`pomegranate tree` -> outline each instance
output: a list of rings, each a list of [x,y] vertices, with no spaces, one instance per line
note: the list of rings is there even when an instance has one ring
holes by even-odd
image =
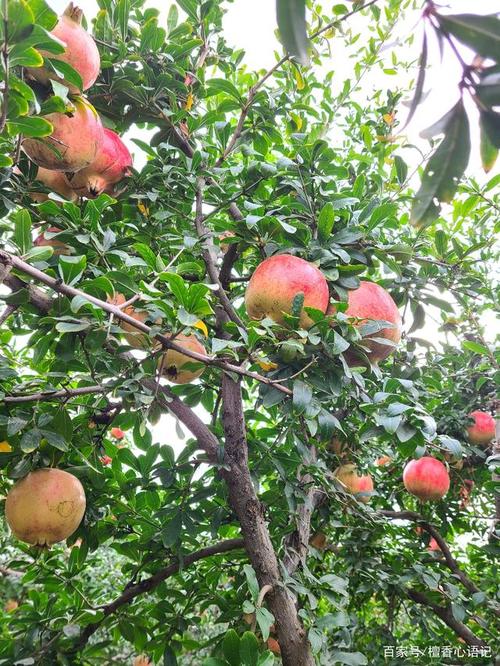
[[[72,100],[73,107],[71,112],[65,113],[56,112],[46,115],[45,119],[53,125],[53,131],[48,137],[38,138],[25,138],[22,143],[22,148],[31,160],[39,166],[50,170],[68,172],[75,172],[88,166],[95,158],[99,147],[103,140],[103,128],[99,117],[93,106],[81,96]]]
[[[18,539],[32,545],[48,546],[66,539],[77,529],[84,515],[86,504],[85,492],[79,480],[71,474],[62,470],[50,468],[44,468],[29,473],[26,477],[15,483],[7,495],[5,506],[5,516],[11,530]]]
[[[468,439],[472,444],[485,447],[495,438],[495,420],[491,414],[479,410],[475,410],[468,416],[475,422],[467,427]]]
[[[50,79],[54,79],[66,85],[72,94],[77,94],[90,88],[96,80],[100,70],[100,55],[94,40],[81,25],[83,16],[82,10],[70,3],[58,21],[51,34],[62,42],[65,48],[63,53],[56,55],[40,51],[43,56],[66,63],[78,72],[82,80],[82,91],[46,67],[28,69],[30,75],[41,83],[47,85]]]
[[[348,307],[345,313],[348,317],[356,318],[355,325],[361,326],[371,321],[386,321],[393,325],[389,328],[384,328],[367,336],[363,341],[363,346],[368,349],[367,356],[372,364],[377,364],[389,356],[394,350],[394,346],[385,344],[376,340],[386,340],[394,345],[400,342],[401,334],[402,320],[396,304],[388,292],[376,283],[361,281],[359,287],[348,292]],[[336,310],[335,305],[331,305],[328,309],[328,314],[334,314]]]
[[[245,299],[246,308],[249,316],[257,320],[268,317],[280,324],[285,324],[284,314],[292,314],[294,298],[302,293],[304,297],[303,305],[321,310],[325,312],[328,305],[329,294],[327,281],[319,269],[313,264],[293,255],[282,254],[272,256],[260,263],[250,279],[246,292]],[[301,327],[310,328],[313,322],[303,310],[300,315]]]
[[[104,192],[113,194],[113,186],[129,174],[132,160],[129,150],[118,135],[110,129],[104,128],[103,143],[99,147],[96,157],[90,165],[74,174],[69,174],[67,178],[71,187],[78,195],[93,198]]]
[[[185,366],[198,362],[192,358],[173,349],[169,349],[161,354],[158,363],[158,367],[161,371],[162,375],[172,382],[179,384],[186,384],[192,382],[202,374],[204,370],[204,366],[194,369]],[[180,334],[175,336],[173,341],[187,350],[206,356],[206,351],[203,345],[194,334]]]
[[[405,467],[403,473],[403,482],[407,491],[417,497],[422,501],[436,501],[442,499],[448,491],[450,486],[450,480],[448,472],[444,464],[435,458],[429,456],[425,456],[417,460],[410,461]]]

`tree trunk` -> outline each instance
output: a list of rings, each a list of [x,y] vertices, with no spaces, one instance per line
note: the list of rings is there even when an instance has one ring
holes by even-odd
[[[230,504],[240,523],[245,543],[245,548],[256,574],[261,588],[265,585],[270,585],[273,589],[267,596],[270,609],[274,616],[284,666],[313,666],[314,662],[307,636],[298,616],[296,607],[292,596],[281,581],[278,562],[263,514],[263,508],[258,499],[252,481],[248,465],[246,434],[240,385],[224,372],[222,384],[222,418],[226,441],[225,462],[230,465],[230,470],[223,473],[228,487]]]

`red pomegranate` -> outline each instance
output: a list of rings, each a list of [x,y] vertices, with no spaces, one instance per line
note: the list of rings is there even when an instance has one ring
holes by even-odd
[[[422,501],[434,501],[439,500],[445,496],[449,489],[450,485],[450,480],[448,472],[444,464],[435,458],[429,456],[425,456],[417,460],[410,461],[405,467],[403,473],[403,480],[406,490],[417,497]]]
[[[78,72],[82,80],[82,90],[84,91],[91,87],[97,78],[100,70],[100,56],[94,40],[81,25],[83,16],[82,10],[70,3],[58,21],[51,34],[62,42],[65,47],[64,53],[56,55],[41,51],[42,56],[66,63]],[[47,68],[29,68],[29,74],[40,83],[47,85],[51,78],[59,81],[68,87],[71,93],[78,94],[80,90]]]
[[[95,159],[90,165],[74,174],[69,174],[67,178],[71,187],[78,195],[93,198],[104,192],[113,194],[112,186],[130,174],[130,168],[132,164],[132,159],[129,151],[119,136],[111,130],[105,128],[103,141],[99,148]]]
[[[345,491],[357,496],[358,501],[365,503],[369,503],[371,498],[370,495],[374,490],[374,486],[372,478],[369,474],[360,476],[357,471],[356,465],[350,463],[341,466],[334,472],[334,476],[338,479],[343,486]]]
[[[491,414],[479,410],[475,410],[468,416],[475,422],[467,427],[468,440],[473,444],[480,446],[487,446],[495,437],[495,420]]]
[[[48,189],[69,201],[76,201],[78,197],[76,193],[69,186],[63,173],[46,169],[39,166],[36,179],[45,185]],[[49,198],[48,195],[40,192],[33,192],[29,194],[33,200],[39,203],[45,201]]]
[[[85,493],[81,483],[76,477],[65,471],[52,468],[44,468],[30,473],[12,487],[7,496],[5,504],[5,513],[6,519],[14,535],[20,540],[33,545],[48,546],[66,539],[77,529],[84,515],[86,503]]]
[[[35,239],[34,244],[36,246],[49,246],[53,248],[53,254],[57,256],[62,255],[71,255],[71,248],[66,244],[54,237],[47,237],[47,234],[56,234],[61,232],[61,229],[53,226],[50,226]]]
[[[372,364],[377,364],[386,358],[394,351],[394,347],[375,341],[376,338],[385,339],[395,344],[399,343],[401,335],[402,320],[396,304],[388,292],[376,283],[361,281],[359,287],[348,292],[348,307],[345,313],[348,317],[355,318],[360,321],[356,325],[361,326],[369,321],[387,321],[392,324],[394,328],[385,328],[368,336],[363,341],[363,345],[369,349],[368,356]],[[332,304],[328,309],[328,314],[334,314],[337,310]]]
[[[74,107],[70,113],[51,113],[44,117],[53,125],[53,133],[47,137],[39,138],[24,138],[22,145],[23,150],[34,163],[49,170],[69,172],[74,172],[84,168],[92,163],[103,140],[103,128],[99,117],[93,106],[81,96],[72,100]]]
[[[285,324],[284,313],[291,314],[295,297],[300,294],[304,294],[304,305],[318,309],[325,312],[328,305],[329,294],[327,281],[319,269],[313,264],[293,255],[282,254],[272,256],[260,263],[251,278],[247,287],[245,298],[247,312],[250,317],[257,320],[268,317],[280,324]],[[313,322],[303,310],[300,316],[301,327],[310,328]]]

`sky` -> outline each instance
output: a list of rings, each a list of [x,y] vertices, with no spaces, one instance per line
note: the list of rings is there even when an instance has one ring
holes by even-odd
[[[228,8],[224,21],[224,34],[229,44],[245,50],[246,54],[244,61],[249,70],[267,69],[275,63],[275,51],[281,52],[281,46],[276,37],[275,4],[273,0],[235,0]],[[428,143],[419,138],[419,132],[431,124],[448,110],[457,98],[457,85],[461,75],[461,69],[453,56],[446,54],[443,63],[430,68],[427,77],[426,89],[431,88],[430,94],[415,115],[414,119],[405,132],[409,142],[427,149]],[[420,16],[419,12],[409,12],[406,20],[400,23],[390,41],[398,50],[397,40],[415,31],[416,35],[413,47],[404,47],[406,60],[418,59],[421,42],[421,28],[417,24]],[[166,414],[154,428],[155,439],[173,446],[177,453],[183,448],[183,442],[176,435],[173,417]],[[347,58],[340,45],[334,41],[332,47],[332,61],[325,61],[323,68],[325,73],[333,64],[336,72],[342,72],[342,80],[348,78],[354,62]],[[395,87],[399,82],[397,76],[387,76],[375,68],[364,81],[367,98],[373,89]],[[445,13],[462,13],[471,11],[471,0],[448,0]],[[483,0],[474,4],[473,11],[483,14],[492,13],[499,10],[498,0]],[[76,4],[82,8],[89,23],[95,15],[98,8],[95,0],[76,0]],[[468,173],[475,176],[481,183],[485,178],[475,149],[469,164]],[[149,0],[147,6],[161,8],[161,22],[166,23],[166,17],[171,3],[163,0]],[[127,136],[129,147],[134,152],[134,166],[139,169],[146,159]],[[362,30],[370,19],[360,14],[350,19],[351,28]],[[436,339],[436,326],[429,320],[424,330],[417,334],[432,340]],[[49,0],[49,4],[58,13],[62,13],[69,0]],[[487,333],[494,332],[495,320],[489,318],[482,323],[487,323]],[[410,164],[415,151],[405,151],[404,157]],[[436,51],[432,50],[428,62],[438,62]],[[333,2],[323,2],[323,9],[326,13],[329,7]],[[391,47],[384,52],[390,62]],[[205,419],[207,415],[200,409],[199,414]],[[134,131],[133,135],[137,137],[139,132]]]

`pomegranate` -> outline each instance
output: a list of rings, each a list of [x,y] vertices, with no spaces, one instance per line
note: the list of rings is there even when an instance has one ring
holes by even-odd
[[[232,244],[230,243],[224,243],[223,241],[230,238],[235,238],[236,234],[230,230],[226,230],[221,233],[218,237],[220,242],[220,248],[223,254],[224,254],[228,251]]]
[[[111,436],[118,440],[122,440],[125,436],[125,432],[121,429],[117,427],[113,427],[110,431]]]
[[[95,42],[82,26],[83,12],[71,2],[59,19],[51,34],[62,42],[65,47],[64,53],[56,55],[40,51],[43,56],[66,63],[78,72],[82,80],[82,90],[84,91],[91,87],[97,78],[100,70],[100,56]],[[30,75],[42,84],[47,85],[50,79],[56,80],[68,87],[71,93],[76,94],[83,92],[47,68],[42,67],[28,69]]]
[[[5,506],[6,520],[15,536],[26,543],[41,546],[48,546],[66,539],[77,529],[84,515],[86,503],[84,490],[79,480],[67,471],[51,468],[44,468],[31,472],[23,479],[15,483],[7,495]]]
[[[112,459],[110,456],[106,455],[103,456],[99,458],[99,459],[102,465],[105,466],[106,466],[112,463]]]
[[[58,227],[50,226],[35,239],[34,244],[36,246],[49,246],[53,248],[53,254],[57,256],[62,255],[71,255],[71,248],[66,244],[61,241],[51,236],[62,231]],[[50,234],[51,237],[47,237],[46,234]]]
[[[468,416],[475,421],[473,424],[467,426],[468,439],[472,444],[480,446],[487,447],[491,441],[495,438],[495,420],[491,414],[479,410],[475,410]]]
[[[444,464],[435,458],[429,456],[425,456],[417,460],[410,461],[405,467],[403,473],[403,480],[406,490],[417,497],[422,501],[435,501],[444,497],[448,491],[450,486],[450,480],[448,472]]]
[[[327,546],[327,540],[326,535],[322,532],[317,532],[309,539],[309,544],[318,550],[325,550]]]
[[[53,171],[75,172],[88,166],[95,159],[97,151],[103,140],[103,128],[99,117],[93,106],[82,97],[76,97],[72,102],[74,106],[70,113],[62,113],[54,112],[44,117],[53,125],[53,133],[47,137],[39,138],[24,138],[22,145],[23,150],[33,162],[40,166]]]
[[[184,367],[187,364],[196,363],[197,361],[175,350],[169,349],[160,355],[158,366],[164,376],[173,383],[182,384],[190,383],[201,375],[205,369],[204,366],[197,369],[188,369]],[[205,356],[206,352],[205,348],[195,335],[191,334],[190,335],[178,334],[173,341],[190,351],[196,352]]]
[[[431,537],[431,538],[428,545],[428,550],[431,551],[441,551],[441,549],[438,543],[434,537]]]
[[[125,332],[124,336],[131,347],[138,349],[143,349],[149,346],[150,339],[148,335],[140,331],[131,324],[120,320],[119,322],[116,322]],[[139,310],[130,305],[123,309],[123,312],[137,321],[144,323],[148,317],[148,312]],[[120,293],[116,293],[114,297],[108,297],[107,302],[120,307],[127,300],[124,295]]]
[[[90,165],[74,174],[68,174],[67,178],[71,187],[78,195],[93,198],[104,192],[112,195],[113,191],[112,186],[130,174],[130,168],[132,164],[132,159],[129,151],[119,136],[111,130],[105,128],[103,141],[99,148],[95,159]]]
[[[356,325],[361,326],[371,320],[387,321],[393,324],[394,328],[385,328],[367,336],[363,341],[363,346],[368,348],[367,356],[372,364],[377,364],[386,358],[394,351],[394,347],[375,341],[376,338],[385,339],[396,344],[400,341],[402,322],[397,306],[388,292],[380,286],[374,283],[362,281],[357,289],[348,292],[348,307],[345,314],[350,317],[360,320]],[[329,305],[328,314],[334,314],[336,310],[335,305]]]
[[[69,201],[76,201],[78,197],[68,184],[64,174],[57,171],[49,170],[39,166],[36,179],[45,185],[48,189]],[[40,203],[49,199],[47,194],[40,192],[31,192],[30,197],[35,201]]]
[[[356,495],[361,494],[357,499],[361,502],[366,503],[370,502],[370,496],[366,493],[372,493],[374,489],[373,481],[370,475],[358,476],[356,465],[350,463],[340,466],[334,473],[334,475],[342,485],[346,492]]]
[[[388,465],[392,462],[392,458],[389,456],[385,455],[383,456],[382,456],[377,459],[375,464],[380,467],[380,466],[384,466]]]
[[[267,646],[270,651],[274,654],[276,655],[280,655],[281,654],[281,650],[279,642],[274,638],[273,637],[269,637],[267,641]]]
[[[329,295],[327,281],[319,269],[313,264],[308,262],[301,258],[286,254],[272,256],[261,262],[253,274],[248,284],[245,296],[245,302],[248,315],[255,320],[269,317],[279,324],[285,324],[284,313],[291,314],[295,297],[300,294],[304,294],[304,305],[318,309],[325,312],[328,305]],[[300,325],[305,328],[310,328],[313,322],[303,310],[300,316]]]

